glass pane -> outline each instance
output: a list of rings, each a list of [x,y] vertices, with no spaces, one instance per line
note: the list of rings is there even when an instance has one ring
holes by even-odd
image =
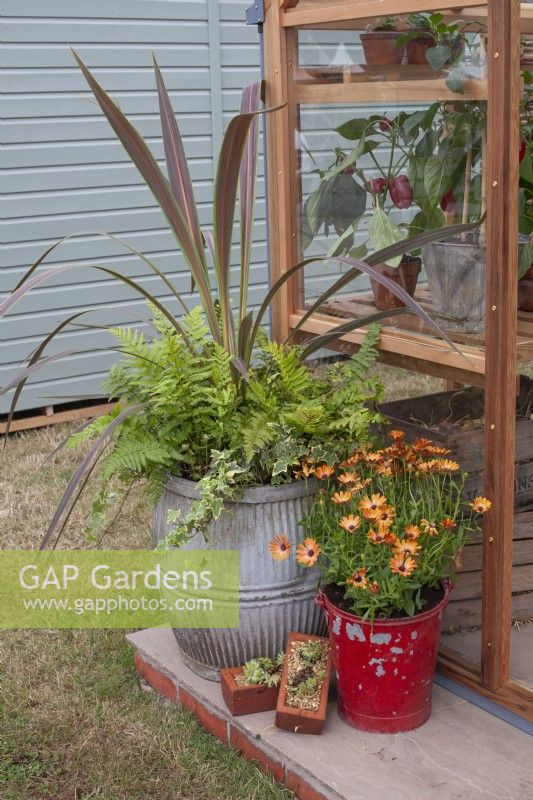
[[[478,25],[462,35],[451,29],[448,34],[435,34],[435,21],[426,15],[396,18],[396,30],[357,30],[298,30],[298,57],[294,75],[298,102],[297,135],[300,204],[298,214],[298,256],[334,254],[359,258],[420,232],[479,218],[482,204],[482,171],[486,92],[484,35]],[[399,304],[394,296],[362,276],[346,285],[323,310],[342,317],[361,316]],[[379,267],[412,295],[418,280],[418,300],[431,312],[423,253],[414,245]],[[306,270],[299,294],[299,306],[308,306],[350,268],[346,265],[331,261],[311,264]],[[408,331],[429,331],[418,319],[411,316],[388,321]],[[437,313],[457,316],[457,309],[447,307],[454,295],[446,284],[439,289],[446,295]],[[466,334],[478,332],[483,311],[480,297],[478,316]],[[459,331],[458,341],[471,341]]]

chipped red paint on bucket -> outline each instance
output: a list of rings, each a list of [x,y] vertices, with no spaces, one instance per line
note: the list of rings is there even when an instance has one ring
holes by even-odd
[[[350,725],[372,732],[392,733],[413,729],[423,724],[430,716],[432,688],[443,612],[448,602],[451,585],[446,585],[444,598],[438,605],[413,617],[376,621],[372,623],[338,608],[321,592],[316,600],[323,607],[327,620],[334,668],[337,674],[338,708],[341,718]]]

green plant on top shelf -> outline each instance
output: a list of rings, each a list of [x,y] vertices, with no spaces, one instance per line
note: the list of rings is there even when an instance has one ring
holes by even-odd
[[[390,31],[396,31],[400,30],[400,20],[398,16],[390,15],[376,18],[374,23],[368,25],[366,30],[369,32]]]

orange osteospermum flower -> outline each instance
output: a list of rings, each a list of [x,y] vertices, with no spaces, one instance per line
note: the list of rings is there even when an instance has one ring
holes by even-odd
[[[392,430],[388,432],[388,436],[396,442],[404,441],[405,437],[405,433],[404,431],[396,430]]]
[[[472,509],[477,513],[482,514],[489,510],[492,504],[490,500],[482,496],[478,496],[469,504]]]
[[[296,559],[300,565],[311,567],[315,564],[321,551],[317,541],[311,538],[306,538],[303,542],[297,546],[297,550]]]
[[[448,459],[444,459],[437,462],[438,465],[437,470],[440,472],[455,472],[460,469],[460,465],[456,462],[452,460]]]
[[[378,509],[374,513],[373,520],[377,521],[380,524],[392,524],[396,514],[395,508],[389,505],[385,505]]]
[[[317,467],[316,467],[314,471],[316,476],[319,480],[323,480],[331,477],[334,473],[334,468],[326,464],[323,464]]]
[[[420,530],[419,526],[415,525],[411,525],[404,528],[405,541],[413,541],[417,539],[420,535]]]
[[[421,548],[421,545],[417,544],[416,542],[407,540],[402,541],[398,540],[398,541],[394,546],[394,552],[399,555],[406,556],[415,556]]]
[[[380,593],[380,585],[378,581],[372,581],[372,582],[369,587],[369,592],[370,590],[371,594],[376,595]]]
[[[377,530],[370,528],[368,532],[367,537],[370,541],[376,544],[393,544],[397,541],[397,537],[392,533],[387,525],[379,524]]]
[[[359,502],[359,508],[366,518],[374,518],[375,512],[382,507],[387,505],[387,501],[386,497],[378,493],[376,494],[372,494],[371,497],[366,496]]]
[[[369,463],[378,463],[382,461],[383,459],[383,455],[382,451],[375,451],[377,452],[373,452],[367,453],[365,455],[365,460]]]
[[[292,546],[284,532],[281,536],[277,534],[274,537],[268,544],[271,556],[274,560],[284,560],[289,556]]]
[[[365,568],[360,568],[349,577],[345,580],[347,584],[359,589],[363,589],[367,587],[368,581],[366,577],[367,569]]]
[[[447,455],[451,453],[451,450],[445,448],[432,445],[428,445],[425,450],[428,454],[437,455]]]
[[[355,484],[359,482],[359,478],[357,474],[353,472],[345,472],[337,477],[338,481],[343,484]]]
[[[315,471],[313,467],[306,462],[302,462],[300,466],[301,466],[301,470],[294,470],[295,479],[306,478],[313,475]]]
[[[333,503],[337,504],[337,505],[346,503],[350,501],[352,497],[352,491],[340,491],[333,494],[331,498]]]
[[[425,534],[432,536],[438,536],[438,528],[436,523],[428,521],[427,519],[423,519],[419,522]]]
[[[456,527],[456,523],[452,518],[448,517],[447,517],[442,520],[441,519],[440,525],[445,529],[451,530],[455,528]]]
[[[420,437],[414,442],[412,446],[415,451],[420,452],[427,450],[428,447],[432,447],[433,445],[432,441],[426,438]]]
[[[436,459],[431,460],[418,462],[417,467],[420,472],[427,473],[437,471],[439,467],[440,462]]]
[[[341,518],[339,522],[340,527],[351,533],[355,532],[359,527],[361,523],[361,517],[354,515],[349,515]]]
[[[393,470],[389,463],[385,463],[377,466],[376,470],[376,474],[388,477],[392,476],[393,472]]]
[[[415,571],[417,565],[415,560],[409,556],[404,556],[397,554],[391,558],[389,563],[391,571],[404,577],[407,577]]]

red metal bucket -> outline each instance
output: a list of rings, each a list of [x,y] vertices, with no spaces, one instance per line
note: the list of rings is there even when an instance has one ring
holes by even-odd
[[[328,626],[333,663],[337,676],[339,715],[350,725],[371,732],[392,733],[413,729],[423,724],[430,716],[433,681],[443,612],[448,602],[451,585],[446,585],[444,598],[434,607],[415,616],[370,622],[337,607],[321,592],[316,600],[324,610]]]

